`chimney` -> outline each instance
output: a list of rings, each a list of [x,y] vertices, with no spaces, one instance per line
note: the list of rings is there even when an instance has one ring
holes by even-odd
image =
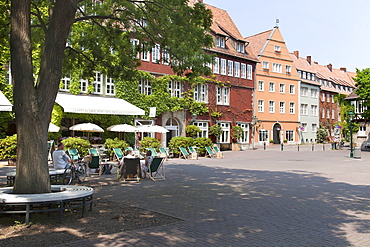
[[[316,61],[314,61],[314,64],[318,64],[318,62]]]
[[[345,67],[341,67],[340,70],[344,72],[348,72],[347,71]]]
[[[299,59],[299,51],[295,51],[293,52],[297,59],[298,57]]]
[[[332,64],[331,63],[327,65],[327,67],[332,73]]]
[[[311,58],[312,60],[311,56],[307,56],[306,58],[309,64],[311,64]]]

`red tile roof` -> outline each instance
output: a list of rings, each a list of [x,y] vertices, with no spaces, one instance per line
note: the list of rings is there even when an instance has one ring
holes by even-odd
[[[268,38],[269,38],[273,31],[273,29],[267,31],[248,37],[246,37],[245,40],[249,42],[249,44],[248,46],[255,55],[258,56],[262,51],[262,50],[266,43]]]

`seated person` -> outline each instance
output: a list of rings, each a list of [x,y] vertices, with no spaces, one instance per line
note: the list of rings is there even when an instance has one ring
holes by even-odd
[[[133,155],[132,154],[132,150],[127,150],[126,153],[126,155],[121,159],[120,164],[120,174],[124,173],[123,172],[124,164],[124,158],[129,158],[129,159],[133,158],[137,158]]]
[[[149,169],[149,167],[153,160],[153,158],[151,150],[148,150],[146,154],[146,158],[145,156],[144,161],[145,162],[141,163],[142,167],[142,178],[146,178],[146,173]]]
[[[65,153],[64,148],[64,144],[59,142],[57,150],[54,151],[52,156],[53,158],[54,169],[64,169],[68,167],[68,166],[72,161],[70,157]]]

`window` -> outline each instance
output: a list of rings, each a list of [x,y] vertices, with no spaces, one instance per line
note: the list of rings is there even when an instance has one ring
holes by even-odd
[[[238,141],[241,143],[249,143],[249,125],[246,123],[238,123],[237,125],[241,127],[243,130],[243,135]]]
[[[366,131],[366,126],[359,126],[359,130],[357,136],[366,137],[367,136]]]
[[[264,112],[264,100],[258,100],[258,112]]]
[[[285,84],[280,83],[280,93],[285,93]]]
[[[252,65],[247,65],[247,78],[248,80],[252,80]]]
[[[311,116],[317,116],[317,114],[318,106],[316,105],[311,105]]]
[[[81,79],[80,82],[80,88],[82,93],[86,93],[87,91],[88,81],[83,79]]]
[[[312,74],[311,79],[313,81],[315,81],[316,80],[315,75],[316,74]]]
[[[322,99],[321,97],[322,102],[325,102],[325,93],[322,93]]]
[[[217,56],[214,60],[214,66],[213,71],[215,74],[219,74],[219,64],[220,62],[218,57]]]
[[[268,70],[269,68],[269,63],[264,61],[262,63],[262,67],[264,70]]]
[[[102,92],[102,81],[103,75],[101,73],[97,72],[95,74],[95,79],[93,83],[94,87],[94,93],[97,94],[101,94]]]
[[[157,44],[152,48],[152,62],[155,63],[159,63],[160,59],[160,46],[161,45]]]
[[[246,64],[242,63],[241,64],[241,78],[246,79],[246,75],[247,77],[246,72]]]
[[[306,72],[302,72],[302,78],[305,79],[306,79],[307,75],[307,73]]]
[[[322,118],[325,118],[325,110],[326,109],[322,108]]]
[[[311,73],[308,73],[307,71],[307,80],[310,80],[311,78]]]
[[[195,122],[194,125],[200,128],[201,132],[199,134],[198,132],[198,137],[208,138],[208,122]]]
[[[301,79],[302,77],[302,71],[298,71],[298,74]]]
[[[308,104],[301,104],[301,115],[308,115]]]
[[[258,91],[264,91],[264,81],[258,81]]]
[[[228,61],[228,76],[233,76],[234,75],[233,70],[234,72],[233,66],[234,62],[229,60]]]
[[[327,109],[326,117],[329,119],[330,117],[330,109]]]
[[[281,50],[281,47],[276,45],[274,47],[274,51],[277,52],[279,52],[280,54]]]
[[[194,90],[193,96],[195,101],[199,102],[203,102],[207,103],[208,101],[207,89],[207,85],[205,84],[197,84],[199,85],[195,85]]]
[[[221,59],[221,75],[226,75],[226,59]]]
[[[287,65],[286,66],[286,73],[289,74],[291,73],[291,66]]]
[[[295,114],[295,103],[294,102],[290,102],[289,109],[290,114]]]
[[[289,89],[290,93],[291,94],[295,94],[295,85],[290,85]]]
[[[331,103],[334,103],[334,95],[331,95]]]
[[[142,94],[146,95],[150,95],[152,94],[152,90],[151,83],[150,81],[145,79],[141,79],[141,81],[139,83],[139,92]]]
[[[275,92],[275,83],[274,82],[270,82],[269,85],[269,92]]]
[[[182,86],[181,82],[175,81],[170,81],[168,84],[168,88],[171,95],[171,97],[175,97],[180,98],[182,97]]]
[[[332,109],[332,118],[334,121],[335,117],[335,111],[336,110]]]
[[[59,90],[63,91],[69,91],[70,84],[71,78],[67,77],[65,77],[63,78],[62,79],[63,87]]]
[[[112,78],[107,78],[106,83],[106,94],[109,95],[114,95],[115,93],[115,89],[114,82]]]
[[[286,140],[289,142],[293,142],[294,140],[294,131],[292,130],[286,130]]]
[[[162,51],[162,64],[165,65],[169,65],[170,63],[170,57],[167,49],[163,48]]]
[[[244,53],[245,53],[245,44],[240,42],[237,42],[237,47],[236,48],[237,52]]]
[[[303,130],[301,131],[306,132],[307,132],[307,123],[302,123],[302,128]]]
[[[275,111],[275,101],[269,101],[269,113],[274,113]]]
[[[317,132],[317,124],[316,123],[312,123],[312,132]]]
[[[225,37],[217,36],[216,39],[216,47],[226,48],[225,47]]]
[[[316,89],[311,89],[311,98],[317,98],[318,94],[318,90]]]
[[[142,52],[141,57],[142,61],[150,61],[150,53],[149,51],[145,51],[146,48],[143,44],[142,48],[144,51]]]
[[[259,131],[259,136],[258,134],[259,138],[259,141],[262,142],[267,142],[269,138],[268,131],[269,130],[262,129],[260,130]]]
[[[229,105],[229,101],[230,97],[229,91],[230,89],[226,87],[218,87],[216,88],[216,92],[217,104],[220,105]]]
[[[281,64],[273,63],[273,72],[280,73],[282,72],[282,65]]]
[[[332,95],[327,94],[327,101],[329,104],[331,97],[330,96]]]
[[[222,143],[230,143],[230,123],[219,123],[219,125],[220,125],[223,132],[222,133],[220,137],[219,138],[219,142]]]
[[[239,62],[235,62],[234,67],[235,65],[234,72],[234,76],[236,77],[240,77],[240,63]]]
[[[280,113],[285,114],[285,102],[281,102],[279,103]]]
[[[308,95],[308,88],[306,87],[301,87],[301,96],[303,96],[307,97]]]
[[[139,49],[139,40],[135,39],[130,39],[130,42],[134,51],[136,51]],[[140,59],[139,58],[139,53],[137,52],[136,54],[136,58]]]

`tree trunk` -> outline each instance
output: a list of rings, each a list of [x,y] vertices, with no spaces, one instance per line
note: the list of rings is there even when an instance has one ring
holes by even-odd
[[[42,52],[39,76],[36,84],[33,77],[32,49],[31,40],[30,10],[31,0],[11,0],[11,68],[14,81],[13,91],[14,93],[14,108],[16,116],[17,132],[18,136],[17,159],[17,173],[13,192],[21,194],[46,193],[51,191],[48,171],[47,154],[47,149],[48,127],[51,117],[52,110],[58,90],[62,72],[63,51],[72,25],[75,19],[75,15],[77,8],[77,0],[56,0],[49,19],[49,25],[45,33],[45,40]]]

